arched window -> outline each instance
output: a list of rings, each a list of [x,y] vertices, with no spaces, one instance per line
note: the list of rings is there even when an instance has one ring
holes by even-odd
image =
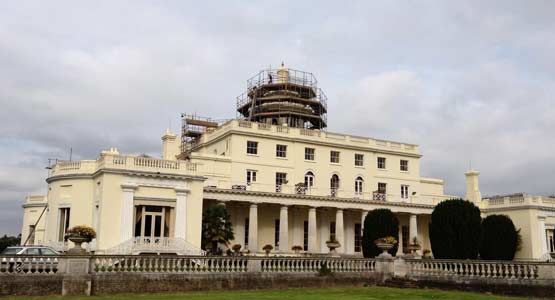
[[[337,194],[337,190],[339,189],[340,181],[339,177],[337,174],[333,174],[330,180],[330,192],[332,197],[335,197]]]
[[[364,180],[360,176],[356,178],[355,183],[355,195],[357,196],[361,196],[363,193],[363,186]]]
[[[314,181],[315,177],[313,173],[314,172],[309,171],[305,174],[304,181],[305,187],[308,189],[312,188],[314,185]]]

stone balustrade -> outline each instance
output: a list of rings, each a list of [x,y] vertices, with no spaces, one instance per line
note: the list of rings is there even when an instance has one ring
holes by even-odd
[[[246,282],[257,283],[261,286],[270,287],[276,282],[283,282],[282,287],[290,286],[300,280],[310,285],[320,281],[330,284],[329,280],[341,280],[371,283],[387,283],[392,279],[397,283],[401,281],[420,286],[444,286],[474,288],[483,291],[487,290],[516,292],[528,295],[552,295],[555,291],[555,264],[531,261],[500,261],[381,258],[372,259],[343,257],[295,257],[273,256],[196,256],[178,255],[172,256],[144,255],[40,256],[12,256],[0,256],[0,295],[10,295],[11,291],[20,291],[30,284],[37,287],[28,292],[33,295],[49,293],[80,294],[104,293],[108,291],[127,292],[138,292],[143,291],[154,292],[165,291],[168,286],[174,291],[188,290],[204,283],[206,288],[214,286],[226,287]],[[150,283],[167,282],[167,286],[150,285]],[[320,272],[327,269],[335,276],[320,276],[328,272]],[[253,288],[248,283],[241,288]]]
[[[418,145],[376,139],[329,132],[302,128],[289,127],[262,123],[250,122],[246,120],[230,120],[215,129],[205,133],[201,138],[201,143],[208,141],[229,130],[257,130],[264,134],[273,133],[280,135],[286,135],[292,138],[296,138],[309,139],[329,143],[339,143],[343,144],[348,143],[354,146],[358,146],[414,154],[419,154],[419,149]]]
[[[428,276],[450,276],[462,278],[487,278],[504,279],[533,280],[539,278],[539,265],[542,263],[530,262],[508,261],[492,261],[454,260],[441,260],[435,259],[433,260],[405,260],[409,267],[407,272],[411,277]]]
[[[235,273],[252,272],[275,273],[318,273],[324,265],[333,272],[371,272],[375,270],[375,263],[374,259],[350,258],[311,258],[289,257],[235,257],[231,256],[219,257],[195,256],[146,256],[98,255],[91,258],[93,273],[116,273],[121,272],[144,273],[158,272],[181,273]]]
[[[151,172],[160,172],[176,174],[194,175],[197,171],[197,164],[185,161],[175,160],[167,160],[149,157],[139,156],[131,156],[108,153],[104,153],[96,160],[68,161],[59,161],[52,167],[50,176],[74,174],[92,174],[101,169],[108,169],[131,170]]]
[[[2,255],[0,258],[0,275],[11,274],[18,274],[27,275],[31,274],[38,275],[47,275],[56,273],[58,269],[58,256],[28,256],[6,255]]]

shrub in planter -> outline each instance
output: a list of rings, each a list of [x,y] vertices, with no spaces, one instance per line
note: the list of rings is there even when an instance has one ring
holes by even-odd
[[[431,215],[431,222],[429,226],[429,233],[432,251],[435,258],[442,259],[476,259],[478,255],[482,239],[482,228],[480,210],[471,202],[460,199],[450,199],[442,202],[436,205]]]
[[[515,254],[519,246],[519,230],[516,229],[511,219],[505,215],[491,215],[482,220],[483,234],[483,241],[480,250],[480,258],[488,260],[510,260],[514,259]]]
[[[240,251],[242,247],[240,244],[234,244],[232,247],[232,249],[236,255],[239,255],[240,253]]]
[[[267,244],[262,248],[266,253],[266,255],[270,255],[268,254],[273,250],[273,246],[269,244]]]
[[[96,234],[95,230],[91,227],[84,225],[77,225],[67,230],[67,234],[66,235],[70,238],[75,237],[79,237],[84,239],[84,242],[89,242],[93,239],[96,238]]]
[[[364,228],[362,240],[362,248],[364,257],[376,257],[383,252],[375,245],[374,241],[380,238],[387,237],[391,237],[398,241],[399,225],[397,217],[388,209],[376,209],[369,212],[366,217],[364,223]],[[397,252],[398,244],[396,244],[388,251],[392,256]]]
[[[303,250],[303,247],[299,245],[295,245],[293,246],[292,246],[291,250],[295,252],[296,253],[298,253]]]

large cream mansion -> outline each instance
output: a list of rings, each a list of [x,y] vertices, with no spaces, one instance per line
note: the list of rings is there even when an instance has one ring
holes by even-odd
[[[193,116],[183,116],[183,127],[180,137],[168,130],[162,137],[161,158],[125,155],[114,148],[101,152],[97,160],[59,161],[52,166],[47,181],[47,196],[30,196],[25,199],[22,238],[28,244],[45,244],[63,248],[65,231],[75,225],[84,224],[94,227],[98,236],[88,247],[98,253],[135,254],[145,252],[189,254],[201,254],[202,209],[213,203],[224,204],[231,216],[235,237],[231,244],[240,244],[252,254],[261,252],[264,245],[271,244],[277,253],[293,255],[292,246],[299,246],[307,253],[329,253],[326,241],[333,237],[342,245],[337,251],[344,255],[361,255],[361,236],[364,218],[369,211],[378,208],[389,208],[399,219],[399,254],[405,253],[409,241],[416,237],[426,249],[431,249],[428,236],[428,225],[433,207],[440,201],[456,197],[444,194],[444,180],[422,177],[420,173],[420,154],[418,145],[372,138],[327,132],[327,109],[325,96],[317,86],[313,74],[282,68],[263,71],[248,81],[247,91],[237,99],[238,118],[220,123]],[[478,171],[466,171],[467,192],[464,198],[473,202],[481,208],[483,214],[508,214],[521,231],[524,246],[517,254],[517,258],[541,258],[555,251],[553,232],[555,225],[555,198],[530,196],[523,194],[482,198],[478,185]]]

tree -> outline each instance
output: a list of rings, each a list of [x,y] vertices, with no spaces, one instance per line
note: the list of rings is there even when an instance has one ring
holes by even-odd
[[[434,209],[431,216],[431,222],[429,226],[429,233],[432,251],[435,258],[444,259],[476,259],[478,255],[482,239],[482,229],[480,211],[472,202],[460,199],[451,199],[439,203]]]
[[[15,246],[20,244],[21,240],[21,234],[16,237],[14,236],[9,236],[5,235],[2,237],[0,237],[0,252],[1,252],[6,248],[11,246]]]
[[[519,246],[519,230],[516,229],[511,219],[505,215],[489,215],[482,221],[483,233],[483,238],[482,245],[480,249],[480,258],[488,260],[512,260]]]
[[[224,205],[217,204],[213,204],[206,209],[203,213],[202,228],[202,240],[203,248],[209,249],[211,254],[218,254],[218,244],[223,244],[228,245],[230,241],[234,239],[234,235],[231,220],[230,222],[230,217]]]
[[[399,240],[399,223],[397,217],[388,209],[375,209],[368,213],[364,221],[364,227],[362,241],[362,248],[364,257],[375,257],[383,252],[375,245],[374,241],[379,238],[390,236],[394,237],[397,240]],[[391,255],[395,255],[398,248],[398,244],[395,244],[393,248],[388,251]]]

